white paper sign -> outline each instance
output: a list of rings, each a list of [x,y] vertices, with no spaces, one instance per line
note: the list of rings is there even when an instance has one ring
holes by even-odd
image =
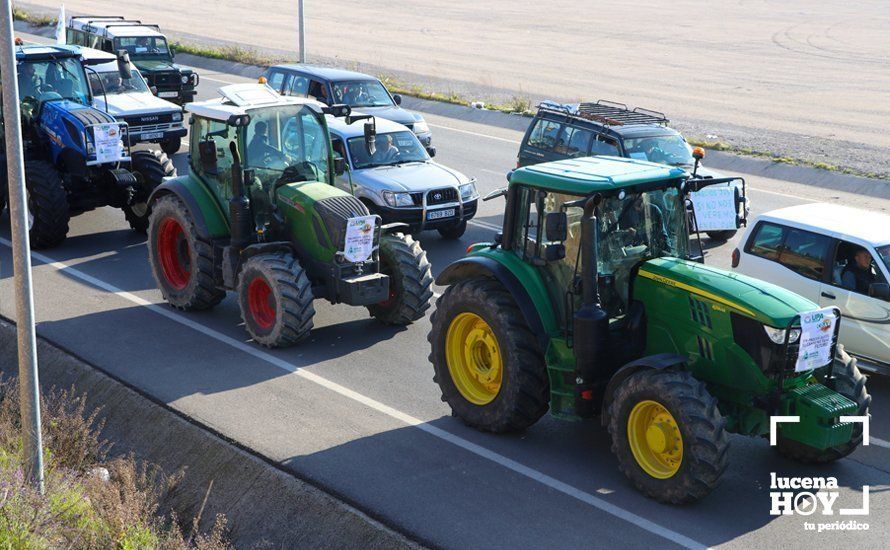
[[[795,372],[801,372],[824,366],[833,362],[831,351],[837,318],[833,309],[829,308],[821,309],[801,314],[801,330],[799,354],[795,368]]]
[[[738,228],[737,215],[737,208],[735,200],[735,187],[715,185],[690,194],[695,210],[698,231],[732,230]]]
[[[123,155],[123,151],[119,125],[111,123],[112,124],[101,124],[93,127],[95,142],[95,149],[98,163],[116,162],[122,159]]]
[[[361,216],[363,217],[348,218],[343,256],[350,262],[364,262],[372,255],[376,221],[376,216]]]

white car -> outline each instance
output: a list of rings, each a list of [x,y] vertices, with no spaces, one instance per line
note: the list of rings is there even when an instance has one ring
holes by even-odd
[[[742,273],[789,289],[824,307],[837,306],[842,313],[840,341],[852,355],[858,356],[860,368],[890,374],[890,240],[890,217],[879,213],[829,204],[813,203],[776,210],[760,216],[751,224],[738,249],[733,252],[733,268]]]
[[[180,106],[155,96],[135,66],[130,64],[130,78],[122,78],[116,55],[90,48],[81,48],[87,68],[87,72],[93,94],[93,106],[110,114],[120,121],[127,122],[130,145],[141,143],[158,143],[165,154],[172,156],[180,149],[182,138],[188,133],[183,121],[183,111]]]
[[[466,230],[467,223],[476,213],[479,198],[474,179],[434,161],[435,148],[431,146],[424,147],[415,133],[404,125],[375,116],[376,132],[374,154],[368,151],[364,135],[364,119],[348,125],[344,119],[327,116],[334,152],[345,159],[349,171],[336,178],[336,185],[359,198],[372,213],[380,215],[384,223],[408,223],[410,231],[437,230],[443,238],[460,238]],[[354,111],[353,116],[362,114]]]

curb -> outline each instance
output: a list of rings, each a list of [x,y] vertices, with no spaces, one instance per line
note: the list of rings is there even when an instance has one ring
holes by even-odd
[[[180,518],[194,517],[212,482],[212,486],[202,518],[201,529],[208,529],[219,513],[227,515],[233,544],[237,547],[320,548],[417,549],[421,546],[346,503],[282,470],[275,464],[228,441],[194,419],[190,419],[136,391],[38,336],[39,375],[42,388],[75,386],[77,392],[85,394],[88,408],[101,408],[100,416],[107,422],[101,436],[114,443],[112,453],[118,455],[130,453],[159,466],[168,474],[185,468],[186,474],[171,501]],[[0,316],[0,374],[15,375],[17,368],[16,326]]]

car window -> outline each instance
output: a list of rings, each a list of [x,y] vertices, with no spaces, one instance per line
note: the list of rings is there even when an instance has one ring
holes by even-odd
[[[598,155],[621,156],[616,141],[607,139],[600,135],[596,135],[592,143],[589,155]]]
[[[807,278],[815,280],[822,280],[826,261],[831,241],[830,237],[794,228],[789,228],[779,255],[779,262],[793,271]]]
[[[561,127],[560,123],[544,119],[540,119],[536,122],[528,140],[528,145],[539,149],[548,150],[554,150],[558,142],[558,138]]]
[[[323,103],[327,103],[327,96],[326,89],[325,85],[321,82],[316,80],[309,80],[308,90],[308,95],[315,98]]]
[[[267,77],[267,81],[268,85],[277,91],[281,92],[284,78],[284,73],[279,71],[271,71]]]
[[[289,95],[304,97],[308,96],[310,83],[309,79],[304,76],[298,75],[294,75],[292,80],[288,83],[286,93]]]
[[[761,223],[755,230],[754,234],[749,242],[747,252],[753,255],[772,260],[778,260],[780,248],[784,238],[784,227],[770,223]]]
[[[864,295],[868,295],[868,288],[871,283],[886,283],[887,281],[878,262],[882,262],[889,247],[878,247],[877,252],[879,258],[875,258],[872,253],[859,244],[839,240],[835,253],[831,283],[836,286]]]
[[[332,136],[332,147],[335,154],[345,159],[347,158],[346,150],[344,142],[340,137],[336,137]]]
[[[579,157],[587,155],[593,133],[587,130],[570,126],[564,126],[562,133],[558,137],[555,152],[565,155],[571,158]]]

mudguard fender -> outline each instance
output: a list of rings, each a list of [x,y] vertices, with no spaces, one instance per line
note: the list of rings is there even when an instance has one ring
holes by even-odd
[[[209,241],[215,238],[227,237],[230,233],[228,221],[217,200],[202,184],[189,177],[169,179],[154,189],[149,198],[148,203],[150,207],[160,198],[166,195],[174,195],[184,203],[193,217],[198,235],[203,239]]]

